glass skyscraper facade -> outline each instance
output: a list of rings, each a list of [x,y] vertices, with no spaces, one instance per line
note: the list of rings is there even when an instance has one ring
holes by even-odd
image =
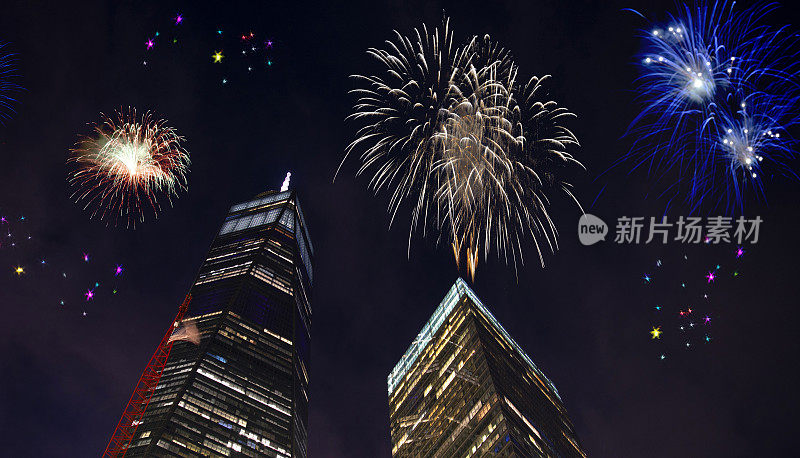
[[[190,292],[191,300],[184,323],[193,322],[202,336],[199,345],[182,341],[175,342],[159,382],[127,452],[127,456],[211,456],[306,457],[309,392],[309,354],[311,315],[310,297],[313,280],[313,250],[303,215],[294,191],[264,193],[249,201],[233,206],[214,240]]]
[[[556,388],[509,335],[463,280],[459,277],[388,378],[392,451],[393,457],[456,457],[460,458],[489,456],[508,457],[586,457]]]

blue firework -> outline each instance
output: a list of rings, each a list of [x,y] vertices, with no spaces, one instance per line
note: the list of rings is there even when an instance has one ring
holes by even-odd
[[[728,50],[722,43],[726,31],[719,26],[732,19],[730,10],[721,10],[715,5],[711,9],[685,7],[682,15],[670,17],[666,26],[657,26],[642,32],[645,49],[640,58],[642,74],[637,81],[639,96],[644,105],[642,110],[632,123],[631,132],[635,138],[634,151],[646,151],[639,155],[635,168],[647,163],[669,170],[673,167],[686,167],[698,157],[679,157],[671,153],[687,142],[696,140],[713,116],[716,95],[730,87]]]
[[[16,75],[16,71],[14,65],[14,55],[6,51],[6,44],[0,42],[0,126],[5,120],[9,119],[14,110],[15,100],[12,95],[21,88],[14,82]]]
[[[795,156],[795,141],[788,130],[799,123],[794,98],[758,92],[742,98],[737,107],[718,111],[715,127],[705,142],[710,150],[710,156],[717,162],[714,166],[722,171],[722,188],[730,191],[717,197],[729,208],[741,205],[748,189],[759,197],[764,198],[762,180],[764,175],[781,175],[795,179],[799,178],[790,164]],[[709,181],[706,192],[711,193],[713,181]]]
[[[769,174],[776,172],[796,177],[789,164],[795,155],[791,138],[785,130],[796,123],[797,96],[795,38],[786,28],[774,28],[764,24],[764,16],[776,9],[776,4],[757,5],[737,11],[731,1],[685,5],[679,14],[643,32],[644,49],[639,57],[641,75],[637,80],[637,89],[643,108],[631,124],[628,135],[634,138],[632,150],[623,158],[633,162],[633,169],[647,168],[649,173],[668,185],[663,194],[671,198],[683,198],[693,212],[700,209],[705,202],[725,206],[728,211],[743,207],[747,189],[753,189],[758,197],[764,197],[760,168],[776,166]],[[768,131],[784,133],[777,137],[769,137]],[[754,131],[764,134],[755,140]]]

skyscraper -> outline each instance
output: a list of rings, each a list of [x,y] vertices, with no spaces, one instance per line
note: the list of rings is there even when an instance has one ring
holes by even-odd
[[[504,329],[463,280],[459,278],[388,377],[392,455],[396,457],[451,457],[492,456],[515,457],[585,457],[557,390],[553,384],[535,365]]]
[[[233,456],[306,457],[309,391],[309,352],[311,317],[310,295],[313,278],[313,250],[297,197],[285,184],[281,192],[267,192],[232,207],[214,241],[190,291],[191,299],[183,326],[196,326],[201,338],[198,345],[181,340],[174,343],[161,376],[127,450],[127,456]]]

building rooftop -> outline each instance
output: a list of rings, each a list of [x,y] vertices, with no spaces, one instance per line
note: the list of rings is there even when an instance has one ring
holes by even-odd
[[[462,278],[458,278],[432,315],[388,377],[388,392],[390,396],[411,368],[418,357],[445,321],[461,298],[466,296],[475,304],[478,309],[499,332],[510,345],[523,359],[545,382],[561,400],[555,386],[538,368],[529,357],[507,332],[483,304],[474,292]]]

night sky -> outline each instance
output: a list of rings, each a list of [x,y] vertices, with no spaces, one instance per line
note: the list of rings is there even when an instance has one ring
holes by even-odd
[[[647,23],[622,8],[635,8],[654,19],[665,17],[673,2],[546,1],[492,2],[326,2],[300,5],[293,2],[65,2],[11,1],[0,6],[0,38],[17,57],[20,91],[14,117],[0,129],[0,211],[33,237],[22,246],[0,249],[0,455],[18,457],[97,456],[105,447],[136,382],[189,287],[229,206],[279,186],[288,170],[302,203],[316,251],[311,360],[310,455],[316,457],[377,457],[390,455],[386,377],[459,275],[448,248],[416,235],[408,256],[408,208],[390,230],[386,195],[367,191],[368,177],[355,177],[358,161],[347,162],[335,183],[332,177],[357,126],[344,121],[352,106],[350,74],[376,70],[365,51],[391,37],[392,28],[408,34],[423,22],[437,26],[446,10],[458,41],[486,32],[512,51],[525,76],[551,74],[550,95],[579,116],[571,125],[583,146],[574,154],[589,170],[575,179],[576,193],[588,210],[613,226],[619,216],[661,216],[666,203],[656,198],[646,174],[615,170],[595,181],[631,144],[622,134],[639,109],[632,91],[639,29]],[[764,218],[760,240],[738,261],[742,276],[715,283],[711,343],[682,349],[673,329],[658,343],[650,341],[654,300],[678,308],[678,282],[700,283],[711,264],[730,272],[736,245],[685,247],[679,244],[617,245],[610,241],[590,247],[580,246],[575,232],[580,211],[565,198],[554,198],[552,213],[560,232],[560,250],[541,268],[529,243],[527,264],[516,271],[493,258],[479,265],[474,291],[558,388],[588,455],[600,457],[709,457],[788,456],[796,452],[798,298],[798,182],[767,179],[768,202],[751,202],[745,215]],[[121,106],[154,110],[186,137],[192,160],[188,191],[156,219],[132,231],[96,222],[69,200],[64,159],[86,124]],[[230,35],[250,32],[275,41],[274,65],[249,74],[234,64],[235,46],[230,46],[228,73],[212,63],[217,28]],[[144,43],[156,30],[167,39],[177,12],[185,16],[177,46],[161,39],[143,66]],[[800,10],[785,5],[773,19],[800,25]],[[115,295],[110,295],[111,268],[120,263],[126,268]],[[95,278],[103,285],[88,305],[80,295]],[[640,277],[652,274],[660,289],[649,288]],[[11,267],[27,262],[25,275],[17,278]],[[658,276],[657,259],[674,273]],[[48,266],[31,265],[41,254]],[[90,268],[82,260],[83,252],[91,253]],[[678,204],[668,214],[687,214]],[[71,273],[63,282],[55,270]]]

